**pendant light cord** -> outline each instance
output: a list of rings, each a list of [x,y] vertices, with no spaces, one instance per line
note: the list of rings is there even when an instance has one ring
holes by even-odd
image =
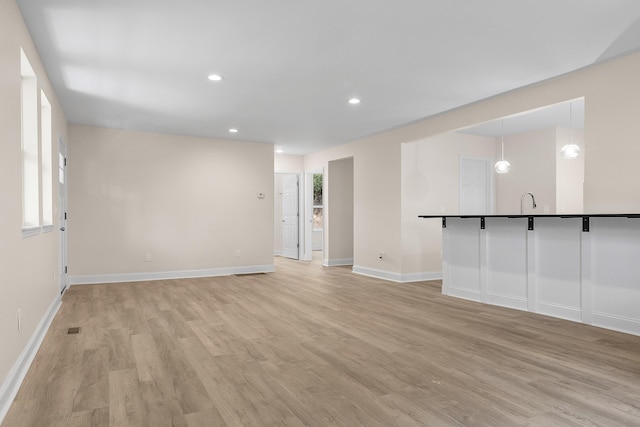
[[[504,118],[501,122],[501,160],[504,161]]]

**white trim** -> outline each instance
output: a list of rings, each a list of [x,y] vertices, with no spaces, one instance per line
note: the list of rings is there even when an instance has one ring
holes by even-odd
[[[592,317],[593,321],[591,325],[626,333],[640,336],[640,320],[598,312],[593,312]]]
[[[448,289],[448,293],[447,295],[476,302],[483,303],[482,299],[481,290],[475,290],[460,288],[453,286],[449,285]]]
[[[34,236],[39,235],[41,231],[41,227],[39,226],[30,226],[28,227],[22,227],[22,238],[26,238]]]
[[[354,265],[352,271],[354,273],[370,277],[401,283],[436,280],[442,280],[443,277],[442,272],[431,272],[409,273],[405,274],[381,270]]]
[[[52,232],[54,230],[54,226],[53,224],[49,224],[47,225],[43,225],[42,228],[42,232],[45,233]]]
[[[348,259],[324,259],[323,261],[323,265],[327,267],[340,266],[346,266],[353,265],[354,259],[353,261],[353,257]]]
[[[539,300],[535,302],[536,308],[536,313],[550,316],[567,320],[578,322],[582,322],[582,311],[580,307],[568,306],[554,303],[550,303]]]
[[[257,265],[255,266],[247,266],[193,270],[175,271],[150,272],[115,274],[93,275],[81,275],[69,276],[69,285],[115,283],[160,280],[225,276],[239,274],[266,273],[275,272],[275,265]]]
[[[409,273],[401,274],[401,282],[405,283],[412,282],[428,281],[437,280],[442,280],[443,276],[442,272],[420,272],[418,273]]]
[[[486,303],[488,304],[500,306],[508,308],[517,309],[527,311],[527,298],[501,294],[492,293],[488,293]]]
[[[61,299],[57,295],[49,308],[37,326],[33,334],[24,349],[8,374],[6,379],[0,388],[0,423],[1,425],[11,406],[28,371],[53,320],[57,312],[61,305]]]

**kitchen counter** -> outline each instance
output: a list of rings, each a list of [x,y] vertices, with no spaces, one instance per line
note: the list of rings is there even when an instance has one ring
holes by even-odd
[[[496,305],[548,315],[633,334],[640,335],[640,213],[622,214],[531,214],[499,215],[420,215],[419,218],[441,218],[443,230],[443,294]]]

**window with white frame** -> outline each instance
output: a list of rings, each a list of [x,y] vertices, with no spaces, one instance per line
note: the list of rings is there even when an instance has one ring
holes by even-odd
[[[21,87],[22,139],[21,143],[22,149],[22,187],[23,209],[22,221],[23,235],[38,234],[40,221],[39,196],[39,167],[38,144],[38,97],[36,76],[23,50],[21,48]]]
[[[53,207],[52,148],[52,113],[51,106],[44,92],[42,90],[40,94],[41,114],[41,136],[40,140],[41,144],[41,174],[42,196],[42,223],[45,227],[53,225]]]

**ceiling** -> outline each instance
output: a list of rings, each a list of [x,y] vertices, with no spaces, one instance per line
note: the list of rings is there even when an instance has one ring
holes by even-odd
[[[510,90],[557,76],[640,48],[640,2],[636,0],[488,0],[483,2],[459,0],[334,0],[312,1],[288,0],[65,0],[17,0],[45,67],[70,123],[77,124],[271,143],[291,154],[306,154],[387,130]],[[211,73],[221,74],[223,81],[213,82],[206,78]],[[353,96],[362,100],[357,106],[346,102]]]

